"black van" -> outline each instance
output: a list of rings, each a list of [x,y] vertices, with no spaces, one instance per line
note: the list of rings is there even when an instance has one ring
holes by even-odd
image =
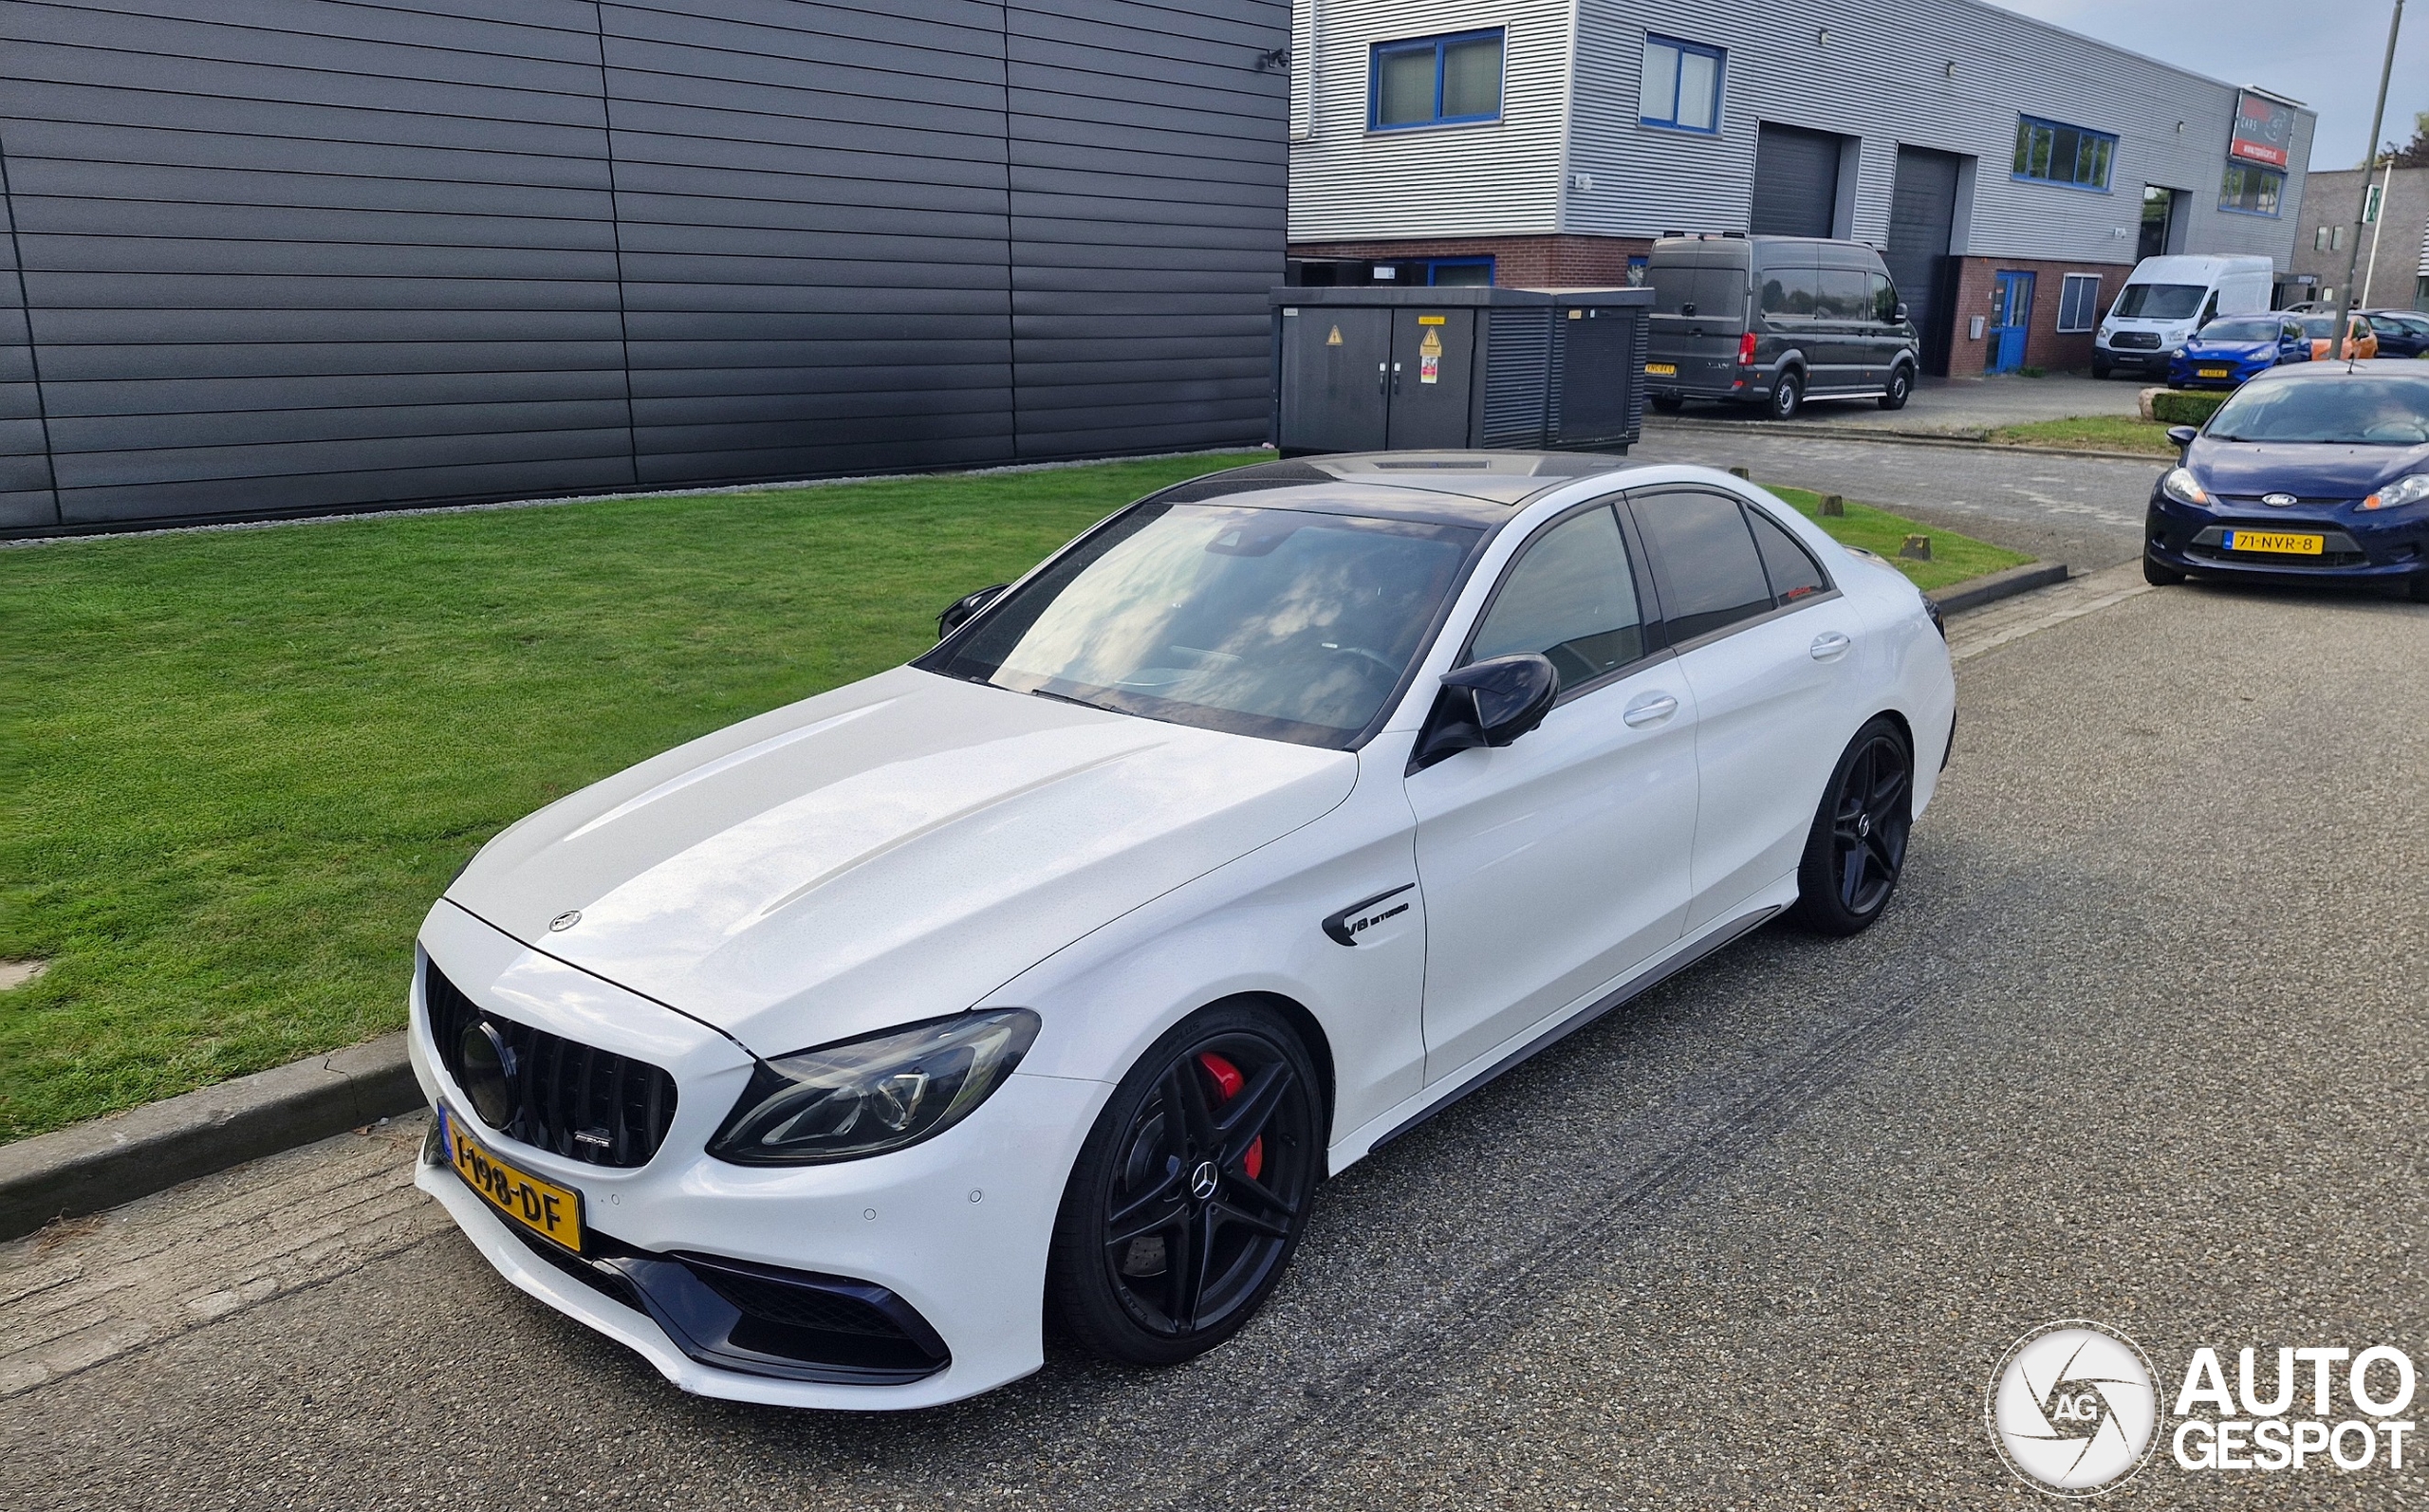
[[[1879,254],[1869,247],[1849,241],[1721,233],[1661,238],[1653,245],[1646,277],[1656,295],[1648,336],[1647,394],[1655,408],[1676,412],[1686,398],[1761,403],[1774,419],[1794,417],[1808,398],[1875,397],[1883,410],[1902,409],[1919,372],[1917,333]]]

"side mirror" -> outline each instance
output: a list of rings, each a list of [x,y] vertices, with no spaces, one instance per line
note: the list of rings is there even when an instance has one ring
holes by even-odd
[[[1905,323],[1910,320],[1909,307],[1905,303],[1901,302],[1896,304],[1894,320],[1899,323]]]
[[[1476,662],[1443,674],[1434,709],[1419,734],[1410,762],[1410,771],[1421,769],[1467,748],[1508,746],[1537,727],[1547,715],[1557,693],[1558,674],[1549,660],[1537,654],[1519,654]]]
[[[2170,442],[2177,446],[2180,452],[2187,448],[2199,434],[2197,428],[2191,426],[2179,425],[2169,428],[2165,433]]]
[[[1010,586],[1000,583],[977,590],[959,599],[942,612],[937,618],[937,637],[940,642],[973,618]]]

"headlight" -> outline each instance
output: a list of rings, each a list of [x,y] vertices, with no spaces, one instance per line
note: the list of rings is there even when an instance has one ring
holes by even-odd
[[[2189,470],[2179,467],[2170,470],[2161,481],[2161,490],[2167,497],[2183,504],[2206,506],[2211,502],[2206,492],[2198,484]]]
[[[930,1138],[957,1123],[1003,1083],[1034,1040],[1040,1019],[1026,1009],[1000,1009],[938,1019],[760,1062],[745,1094],[707,1149],[710,1155],[741,1165],[792,1165],[832,1162],[874,1155]]]
[[[2405,506],[2429,500],[2429,473],[2416,473],[2398,480],[2364,498],[2358,507],[2366,511]]]

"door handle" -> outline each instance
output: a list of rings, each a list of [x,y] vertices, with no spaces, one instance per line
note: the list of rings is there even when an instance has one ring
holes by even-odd
[[[1836,660],[1850,649],[1852,642],[1847,635],[1835,631],[1826,631],[1815,636],[1810,645],[1809,654],[1817,661]]]
[[[1623,723],[1631,727],[1641,728],[1659,723],[1670,717],[1678,709],[1678,701],[1674,696],[1663,693],[1654,693],[1641,696],[1627,706],[1622,714]]]

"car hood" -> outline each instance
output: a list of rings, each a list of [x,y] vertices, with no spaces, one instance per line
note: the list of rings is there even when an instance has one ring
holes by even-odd
[[[2360,498],[2384,483],[2412,472],[2429,470],[2429,446],[2408,447],[2308,443],[2236,442],[2205,437],[2197,438],[2187,457],[2187,465],[2203,487],[2214,493],[2247,496],[2280,490],[2309,498]]]
[[[2211,342],[2194,341],[2187,344],[2182,350],[2187,359],[2214,358],[2238,360],[2275,355],[2278,343],[2271,341],[2235,342]]]
[[[903,669],[787,707],[677,748],[559,802],[500,833],[448,890],[447,899],[527,944],[724,1030],[760,1055],[773,1055],[970,1007],[1007,980],[1122,913],[1318,818],[1348,796],[1358,763],[1352,754],[1155,722]]]

